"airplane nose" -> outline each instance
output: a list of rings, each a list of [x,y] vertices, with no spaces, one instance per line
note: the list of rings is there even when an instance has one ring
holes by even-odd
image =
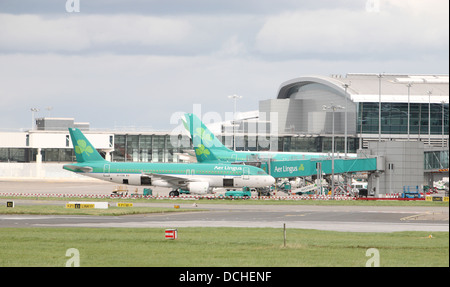
[[[269,181],[269,185],[273,185],[275,182],[275,178],[271,176],[269,176],[268,181]]]

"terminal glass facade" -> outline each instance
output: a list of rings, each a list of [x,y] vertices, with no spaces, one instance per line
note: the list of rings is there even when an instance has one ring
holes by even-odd
[[[145,135],[115,134],[114,151],[112,154],[112,160],[119,162],[177,162],[177,158],[175,154],[182,152],[182,148],[185,147],[190,148],[190,144],[189,139],[184,138],[180,135]]]
[[[423,135],[428,134],[429,116],[430,115],[431,124],[430,133],[434,135],[444,134],[448,136],[449,128],[449,104],[431,104],[431,114],[429,111],[429,103],[410,103],[410,134]],[[408,103],[381,103],[381,134],[408,134]],[[359,103],[358,120],[358,124],[357,131],[362,134],[377,134],[379,131],[379,123],[378,119],[379,111],[379,103],[368,102]]]
[[[0,148],[0,162],[29,162],[30,160],[30,149],[26,148]]]
[[[76,161],[75,155],[72,149],[45,148],[43,148],[42,150],[41,148],[42,161],[47,162],[65,162]],[[32,155],[33,161],[36,161],[37,149],[32,149]]]
[[[0,162],[32,162],[36,161],[36,157],[39,151],[35,148],[0,148]],[[43,148],[41,150],[42,162],[70,162],[75,161],[75,156],[73,150],[74,149]]]
[[[317,137],[297,137],[287,136],[285,137],[280,137],[278,143],[278,151],[291,152],[303,152],[332,153],[332,137],[325,137],[321,136]],[[347,137],[347,153],[356,153],[357,148],[359,143],[358,138],[352,137]],[[345,137],[337,136],[336,135],[335,139],[335,153],[345,153]]]

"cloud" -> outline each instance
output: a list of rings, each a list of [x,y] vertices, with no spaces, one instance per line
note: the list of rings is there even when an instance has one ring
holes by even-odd
[[[16,119],[15,127],[25,127],[29,125],[30,107],[39,107],[41,111],[38,116],[45,115],[44,107],[53,106],[52,116],[61,117],[75,117],[77,121],[88,121],[95,127],[112,127],[116,124],[121,125],[152,126],[157,129],[167,127],[171,114],[180,111],[187,112],[192,111],[192,104],[201,104],[204,112],[215,111],[220,113],[233,111],[233,104],[226,96],[237,92],[244,97],[239,103],[238,110],[242,111],[258,109],[258,100],[275,97],[276,90],[279,84],[290,76],[287,66],[283,67],[262,61],[225,57],[216,57],[212,55],[192,57],[106,54],[102,55],[20,54],[0,54],[0,78],[2,82],[0,89],[1,102],[0,109],[0,127],[6,124],[11,128],[10,119]]]
[[[66,14],[60,17],[46,17],[35,15],[20,15],[0,14],[0,51],[13,52],[64,52],[103,51],[113,51],[119,47],[130,47],[133,51],[136,47],[151,48],[160,47],[180,44],[189,37],[191,30],[189,23],[181,20],[168,17],[158,17],[135,15],[98,15]]]
[[[376,72],[380,71],[418,73],[443,73],[443,70],[436,70],[440,62],[425,62],[418,65],[418,61],[334,61],[310,59],[299,59],[287,61],[268,61],[254,57],[240,57],[208,55],[198,56],[134,55],[101,54],[83,55],[40,54],[0,54],[0,97],[2,101],[0,105],[0,128],[28,127],[30,120],[30,107],[37,107],[41,109],[37,116],[46,116],[45,107],[53,106],[51,115],[57,117],[74,117],[78,121],[90,122],[93,128],[112,128],[116,125],[121,126],[153,127],[155,129],[170,129],[170,117],[175,112],[191,112],[194,104],[201,104],[203,112],[217,112],[223,116],[227,112],[233,112],[233,104],[227,96],[235,93],[244,97],[238,102],[237,111],[257,110],[260,100],[274,99],[280,84],[287,80],[304,75],[315,74],[323,75],[353,72]]]
[[[69,13],[46,15],[12,14],[0,14],[0,52],[81,53],[106,53],[161,55],[203,55],[208,54],[236,56],[254,55],[269,59],[275,57],[285,59],[308,58],[318,58],[339,59],[343,57],[366,58],[385,57],[390,58],[420,56],[448,50],[448,1],[442,0],[418,1],[387,0],[347,1],[338,1],[331,3],[320,1],[300,5],[292,0],[283,0],[278,6],[266,0],[260,3],[266,8],[251,9],[256,2],[247,2],[240,14],[235,2],[216,6],[209,4],[203,12],[200,0],[192,0],[199,14],[193,12],[194,8],[179,9],[183,14],[164,14],[160,15],[144,14],[105,14]],[[153,8],[170,10],[177,2],[163,5],[155,2]],[[124,1],[110,4],[101,2],[105,8],[124,7]],[[367,3],[378,3],[375,10],[368,9]],[[142,1],[137,1],[131,10],[144,5]],[[231,13],[219,12],[221,7]],[[83,1],[82,5],[91,5]],[[269,13],[270,8],[276,12]],[[266,14],[260,14],[263,9]]]
[[[229,0],[225,1],[221,0],[172,0],[168,1],[154,0],[79,0],[81,8],[79,13],[98,14],[120,14],[153,15],[214,15],[249,14],[258,15],[278,13],[282,11],[286,11],[302,9],[319,9],[325,7],[357,7],[365,4],[360,0],[319,0],[309,1],[287,0]],[[66,12],[65,8],[66,0],[2,0],[0,3],[0,11],[13,14],[60,14]]]
[[[245,44],[241,41],[239,39],[237,35],[233,35],[228,39],[224,42],[221,48],[218,52],[214,53],[219,57],[239,57],[247,54],[247,49]]]
[[[256,49],[265,54],[277,54],[310,57],[326,57],[332,55],[366,57],[374,54],[381,55],[387,58],[394,57],[400,57],[404,54],[408,55],[412,52],[432,53],[437,50],[448,49],[448,2],[435,0],[431,2],[390,0],[379,2],[379,11],[336,9],[325,9],[313,11],[303,10],[283,13],[268,17],[256,37]]]
[[[75,117],[77,121],[88,121],[96,128],[120,125],[151,126],[157,129],[166,128],[172,114],[179,111],[191,111],[193,104],[201,104],[203,112],[215,111],[223,114],[232,111],[233,105],[226,95],[237,94],[244,96],[237,104],[240,111],[257,110],[259,100],[275,98],[280,83],[299,76],[313,74],[327,75],[354,72],[420,73],[448,73],[448,1],[380,0],[379,11],[367,9],[365,0],[312,1],[284,0],[219,1],[199,0],[151,1],[136,0],[126,1],[81,1],[81,13],[65,13],[64,1],[44,0],[33,6],[29,0],[25,13],[19,1],[6,0],[0,2],[0,19],[0,99],[0,127],[28,127],[30,119],[29,107],[41,107],[40,116],[45,115],[45,107],[53,105],[52,116]]]

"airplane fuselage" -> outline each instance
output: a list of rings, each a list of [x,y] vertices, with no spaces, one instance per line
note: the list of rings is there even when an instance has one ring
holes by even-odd
[[[251,166],[222,164],[197,164],[175,163],[123,163],[103,161],[103,162],[80,163],[64,165],[64,169],[77,173],[99,179],[120,184],[126,184],[138,186],[151,186],[170,187],[175,189],[181,186],[196,193],[206,193],[209,188],[222,187],[234,188],[249,187],[266,187],[274,183],[274,179],[262,171]]]

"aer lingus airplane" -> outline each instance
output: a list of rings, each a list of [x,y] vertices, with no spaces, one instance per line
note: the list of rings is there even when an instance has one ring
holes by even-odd
[[[204,194],[212,191],[213,188],[221,187],[234,188],[250,187],[257,188],[270,186],[275,183],[275,179],[263,170],[259,168],[252,166],[225,164],[181,163],[158,163],[114,162],[106,161],[95,149],[79,129],[73,129],[69,128],[69,131],[75,152],[77,163],[64,165],[63,168],[69,171],[103,180],[110,182],[140,186],[155,186],[172,188],[170,195],[175,196],[179,195],[179,189],[188,190],[192,193],[197,194]]]
[[[185,116],[186,121],[182,120],[186,129],[190,134],[197,159],[198,162],[206,163],[219,162],[252,162],[271,159],[279,161],[280,160],[300,160],[316,158],[325,158],[331,156],[327,153],[295,152],[250,151],[234,151],[224,146],[204,124],[197,116],[191,113],[186,113]],[[357,154],[351,154],[350,157],[355,157]]]

